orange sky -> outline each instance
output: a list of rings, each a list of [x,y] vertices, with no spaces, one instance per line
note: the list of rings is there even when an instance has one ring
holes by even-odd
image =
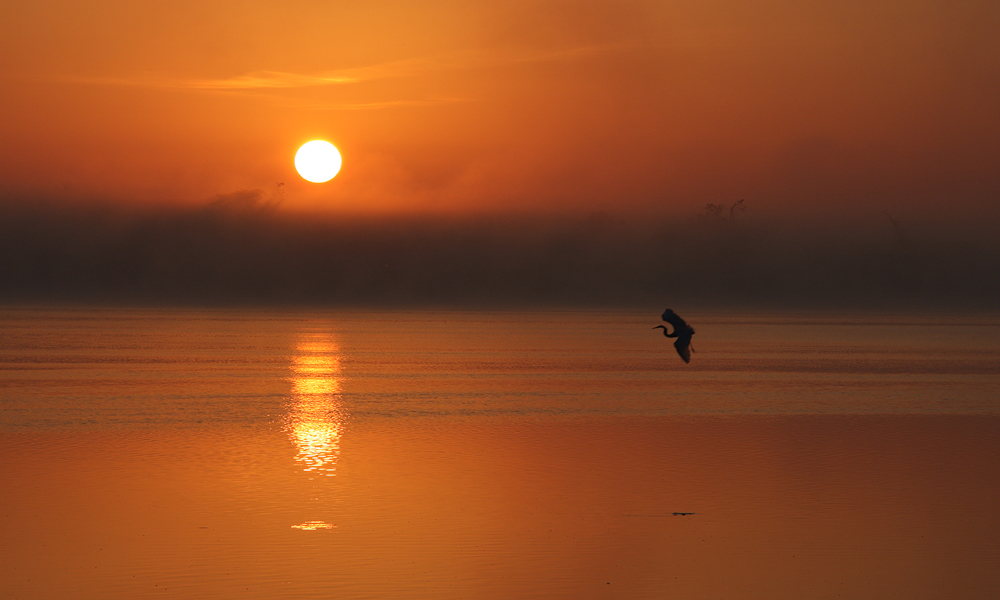
[[[849,206],[894,211],[956,203],[977,210],[996,205],[1000,192],[1000,5],[992,0],[873,0],[844,2],[604,0],[589,2],[494,0],[375,1],[371,2],[40,0],[0,7],[0,141],[0,190],[4,195],[204,203],[221,194],[285,183],[286,206],[367,212],[535,209],[696,209],[704,204],[746,198],[754,208]],[[336,143],[345,158],[342,173],[329,184],[309,184],[295,175],[291,160],[299,144],[318,137]]]

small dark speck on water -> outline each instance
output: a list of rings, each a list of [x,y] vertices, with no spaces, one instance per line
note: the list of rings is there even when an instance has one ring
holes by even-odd
[[[673,512],[672,515],[675,516],[685,516],[694,515],[698,513],[688,512]]]

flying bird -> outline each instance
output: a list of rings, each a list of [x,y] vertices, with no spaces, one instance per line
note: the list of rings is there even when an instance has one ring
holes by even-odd
[[[686,363],[690,363],[692,337],[696,331],[690,326],[679,316],[668,307],[661,316],[662,320],[673,326],[673,333],[669,332],[667,327],[663,325],[658,325],[652,329],[662,328],[665,336],[669,338],[676,338],[674,346],[682,360]]]

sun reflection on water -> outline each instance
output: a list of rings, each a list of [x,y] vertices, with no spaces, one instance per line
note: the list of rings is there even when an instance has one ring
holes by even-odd
[[[330,335],[325,333],[303,333],[298,341],[291,363],[292,396],[289,411],[284,420],[284,426],[297,450],[296,461],[302,463],[304,472],[321,476],[335,476],[346,415],[341,400],[341,356],[339,348]]]
[[[291,528],[307,531],[313,531],[321,529],[331,529],[336,528],[336,525],[326,523],[322,521],[308,521],[301,524],[291,526]]]

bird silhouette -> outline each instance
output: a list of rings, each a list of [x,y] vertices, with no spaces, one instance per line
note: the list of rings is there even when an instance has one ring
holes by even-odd
[[[690,326],[679,316],[675,312],[668,308],[664,312],[661,317],[664,321],[673,326],[673,332],[669,333],[667,326],[659,325],[652,328],[662,328],[665,337],[672,338],[676,338],[674,346],[680,356],[685,363],[689,363],[692,349],[691,344],[692,337],[696,331]]]

